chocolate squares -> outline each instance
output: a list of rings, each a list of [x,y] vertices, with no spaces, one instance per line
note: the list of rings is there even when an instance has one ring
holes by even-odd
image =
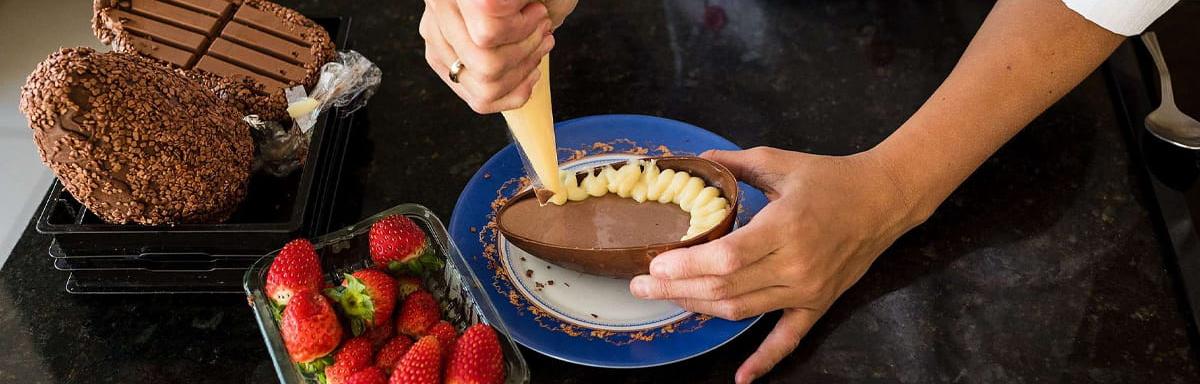
[[[293,10],[266,1],[245,0],[94,0],[93,29],[98,38],[118,52],[140,54],[188,71],[196,70],[219,76],[250,88],[257,93],[271,96],[271,106],[257,106],[245,112],[276,117],[284,113],[274,109],[286,106],[282,90],[296,85],[313,86],[318,79],[320,67],[334,58],[335,53],[329,36],[321,27]],[[231,87],[209,84],[210,88],[222,87],[225,92]]]

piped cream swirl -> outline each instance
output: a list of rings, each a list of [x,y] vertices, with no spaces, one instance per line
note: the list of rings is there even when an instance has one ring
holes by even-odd
[[[681,209],[690,214],[689,228],[686,234],[681,240],[686,240],[708,231],[722,222],[731,209],[729,203],[725,198],[720,196],[720,189],[706,185],[703,179],[690,175],[686,172],[659,168],[656,160],[639,160],[628,162],[617,170],[610,165],[601,168],[599,172],[588,171],[582,181],[578,180],[576,172],[561,172],[565,193],[557,194],[550,199],[551,204],[561,205],[569,201],[579,201],[592,197],[599,197],[612,192],[622,198],[630,198],[639,203],[654,201],[665,204],[670,203],[678,205]]]

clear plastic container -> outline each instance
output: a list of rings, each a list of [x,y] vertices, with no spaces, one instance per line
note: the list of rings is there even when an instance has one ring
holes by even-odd
[[[424,278],[424,285],[440,303],[443,317],[461,331],[472,324],[483,322],[489,324],[498,331],[506,363],[506,384],[529,383],[528,367],[516,344],[509,336],[506,328],[480,282],[450,239],[444,225],[431,211],[421,205],[403,204],[381,212],[363,221],[313,240],[328,281],[340,281],[342,273],[364,268],[371,264],[368,247],[368,231],[373,223],[385,217],[400,214],[410,218],[425,230],[432,245],[445,260],[445,268]],[[252,308],[281,383],[287,384],[316,383],[313,379],[306,377],[290,359],[282,339],[278,324],[272,315],[269,300],[263,290],[266,279],[266,272],[277,251],[260,258],[245,274],[244,286],[249,304]]]

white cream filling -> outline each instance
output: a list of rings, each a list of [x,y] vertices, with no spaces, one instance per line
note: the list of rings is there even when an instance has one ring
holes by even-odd
[[[706,185],[703,179],[670,169],[660,169],[654,160],[630,161],[619,169],[614,169],[611,165],[603,167],[598,173],[589,171],[582,181],[577,181],[577,173],[563,171],[561,175],[566,194],[557,194],[550,199],[551,204],[561,205],[569,201],[579,201],[592,197],[600,197],[612,192],[622,198],[631,198],[639,203],[653,201],[676,204],[684,211],[690,213],[689,227],[686,235],[680,240],[686,240],[705,232],[721,223],[730,210],[729,202],[720,195],[720,189]]]

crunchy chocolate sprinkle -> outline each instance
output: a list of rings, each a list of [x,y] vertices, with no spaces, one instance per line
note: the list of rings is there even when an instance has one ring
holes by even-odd
[[[594,318],[598,318],[598,315],[594,314],[595,313],[590,313],[590,315]]]
[[[531,269],[527,269],[525,272],[525,276],[528,278],[532,278],[533,274],[533,272]]]
[[[549,285],[553,285],[555,284],[554,280],[548,280],[547,283]]]
[[[535,282],[535,287],[538,289],[543,289],[545,286],[540,282]]]
[[[49,166],[71,194],[106,222],[155,225],[195,222],[218,222],[227,220],[245,195],[254,148],[249,130],[241,121],[239,112],[204,88],[181,75],[142,57],[117,53],[98,53],[89,48],[71,48],[53,53],[34,70],[21,90],[20,109],[26,116],[43,162]]]
[[[526,258],[522,256],[520,258],[521,261],[526,261]]]
[[[564,282],[563,285],[567,287],[570,287],[570,284],[566,282]]]

